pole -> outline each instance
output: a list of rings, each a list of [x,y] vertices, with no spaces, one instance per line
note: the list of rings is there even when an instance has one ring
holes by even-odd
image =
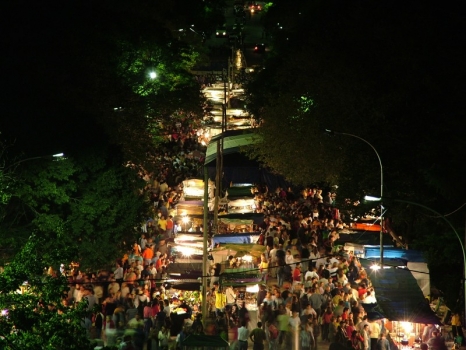
[[[383,212],[384,214],[383,207],[383,168],[381,158],[379,154],[373,145],[368,141],[356,135],[347,133],[338,132],[331,130],[327,129],[325,130],[327,133],[331,133],[339,135],[343,135],[353,137],[358,139],[364,142],[372,148],[376,155],[378,159],[380,168],[380,196],[381,200],[380,205],[381,209],[380,220],[380,232],[379,236],[380,244],[380,265],[383,269],[383,260],[384,256],[383,243]]]
[[[459,242],[462,251],[463,263],[463,288],[464,306],[465,316],[466,314],[466,259],[465,246],[461,237],[456,230],[451,222],[443,215],[433,209],[419,203],[414,202],[405,200],[394,199],[395,202],[405,203],[421,207],[433,213],[437,216],[440,217],[448,224],[455,234]]]
[[[202,314],[203,324],[206,325],[207,313],[207,284],[208,262],[208,253],[207,249],[208,231],[208,181],[209,179],[207,166],[204,166],[204,193],[203,226],[203,249],[202,276],[202,309]]]

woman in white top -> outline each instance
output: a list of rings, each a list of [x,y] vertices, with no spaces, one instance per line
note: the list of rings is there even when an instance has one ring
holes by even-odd
[[[285,262],[288,266],[289,264],[291,268],[293,271],[295,267],[295,260],[291,253],[291,250],[289,249],[286,251]]]

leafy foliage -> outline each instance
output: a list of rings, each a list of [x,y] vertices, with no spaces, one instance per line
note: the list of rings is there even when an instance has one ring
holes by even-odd
[[[0,225],[2,229],[2,247],[9,246],[18,250],[29,238],[32,231],[48,238],[43,248],[53,251],[57,246],[68,247],[74,252],[72,260],[80,262],[84,268],[92,268],[97,269],[110,264],[121,255],[125,243],[129,244],[133,237],[133,226],[138,222],[140,213],[144,212],[143,199],[138,194],[138,188],[143,185],[134,179],[138,179],[132,169],[123,167],[118,162],[119,158],[113,158],[101,152],[94,152],[94,154],[73,159],[69,158],[51,162],[33,162],[34,167],[28,167],[16,183],[13,198],[3,207],[6,214]]]
[[[65,260],[71,257],[69,249],[56,249],[49,251],[43,249],[46,240],[33,235],[0,275],[0,308],[8,313],[1,316],[0,329],[0,345],[5,349],[56,349],[60,348],[75,349],[89,349],[89,342],[80,322],[85,317],[87,305],[83,302],[75,307],[66,306],[62,301],[68,290],[67,280],[63,277],[53,277],[44,273],[46,267],[58,260]]]
[[[466,90],[465,82],[466,70],[458,57],[464,57],[465,50],[458,35],[462,30],[461,5],[451,1],[441,8],[419,1],[405,3],[388,1],[345,3],[338,1],[295,1],[291,7],[287,1],[278,0],[268,9],[264,22],[273,47],[264,69],[248,87],[250,109],[264,125],[259,131],[265,141],[251,153],[294,182],[300,184],[311,184],[323,179],[339,185],[339,198],[360,198],[365,194],[379,194],[380,172],[374,152],[364,142],[343,135],[323,141],[322,129],[330,129],[359,136],[371,143],[381,156],[384,176],[384,193],[386,197],[405,199],[424,204],[441,213],[450,213],[464,203],[466,188],[460,179],[465,170],[466,149],[463,136],[466,129],[464,104],[459,92]],[[461,255],[451,231],[440,219],[421,215],[419,208],[391,204],[386,215],[392,217],[395,230],[413,247],[423,248],[432,266],[446,259],[461,263]],[[451,221],[460,233],[464,228],[464,211],[451,216]],[[303,95],[314,103],[305,111],[298,102]],[[431,247],[441,236],[445,245]],[[444,274],[434,281],[441,286]]]

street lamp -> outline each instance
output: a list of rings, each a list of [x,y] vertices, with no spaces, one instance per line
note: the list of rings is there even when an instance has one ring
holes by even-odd
[[[57,153],[57,154],[41,156],[32,157],[24,159],[22,159],[12,164],[5,169],[7,169],[13,167],[15,167],[20,164],[25,162],[38,159],[49,158],[60,158],[64,157],[64,153]]]
[[[150,79],[156,79],[157,77],[157,75],[155,71],[151,71],[149,74]]]
[[[443,215],[431,208],[419,203],[406,200],[396,199],[391,199],[395,202],[403,203],[418,206],[433,213],[438,217],[442,218],[450,227],[452,229],[458,240],[461,248],[463,260],[463,289],[465,314],[466,316],[466,256],[465,247],[463,241],[451,222]],[[383,197],[365,196],[365,199],[371,201],[383,201]]]
[[[383,198],[383,168],[381,159],[379,154],[374,146],[368,141],[356,135],[347,133],[337,132],[329,129],[325,129],[326,133],[333,135],[333,134],[338,135],[350,136],[351,137],[356,138],[364,142],[372,148],[376,155],[378,159],[380,168],[380,198]],[[381,209],[380,210],[380,236],[379,238],[380,242],[380,266],[383,267],[383,258],[384,254],[383,249],[383,206],[381,201],[380,205]]]

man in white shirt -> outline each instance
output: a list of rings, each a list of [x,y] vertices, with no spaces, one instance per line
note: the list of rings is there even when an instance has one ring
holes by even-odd
[[[379,323],[377,321],[373,321],[369,323],[370,335],[370,339],[371,343],[370,348],[372,349],[376,349],[377,347],[377,342],[379,338],[381,330],[380,327]]]
[[[363,330],[366,325],[369,326],[369,322],[367,320],[367,315],[366,315],[364,316],[363,316],[362,320],[357,324],[356,325],[357,330],[362,334]],[[367,331],[369,335],[370,332],[370,329],[368,327]]]
[[[278,248],[278,244],[274,244],[273,248],[271,249],[269,254],[270,256],[270,262],[269,269],[269,273],[272,278],[276,278],[277,268],[276,270],[277,263],[277,259],[276,255]]]
[[[246,321],[242,321],[241,326],[242,327],[238,328],[238,336],[239,346],[239,350],[247,350],[248,346],[249,331],[248,330],[246,326]]]
[[[367,350],[371,349],[370,344],[371,346],[370,336],[369,334],[370,332],[368,323],[364,323],[363,326],[362,331],[360,331],[360,333],[363,337],[363,349],[361,350]]]
[[[124,275],[124,271],[122,267],[118,262],[116,265],[116,269],[114,271],[114,277],[117,282],[121,285],[121,284],[123,281]]]
[[[292,317],[289,318],[289,324],[291,331],[296,332],[298,332],[301,324],[301,320],[300,319],[299,314],[296,310],[292,313]]]
[[[304,280],[307,281],[309,276],[310,278],[311,276],[311,279],[314,277],[318,279],[319,279],[319,275],[317,274],[315,266],[314,268],[313,266],[312,270],[310,270],[305,273]]]
[[[230,286],[228,286],[225,291],[226,297],[226,304],[230,306],[235,304],[236,299],[236,295],[232,287]]]

